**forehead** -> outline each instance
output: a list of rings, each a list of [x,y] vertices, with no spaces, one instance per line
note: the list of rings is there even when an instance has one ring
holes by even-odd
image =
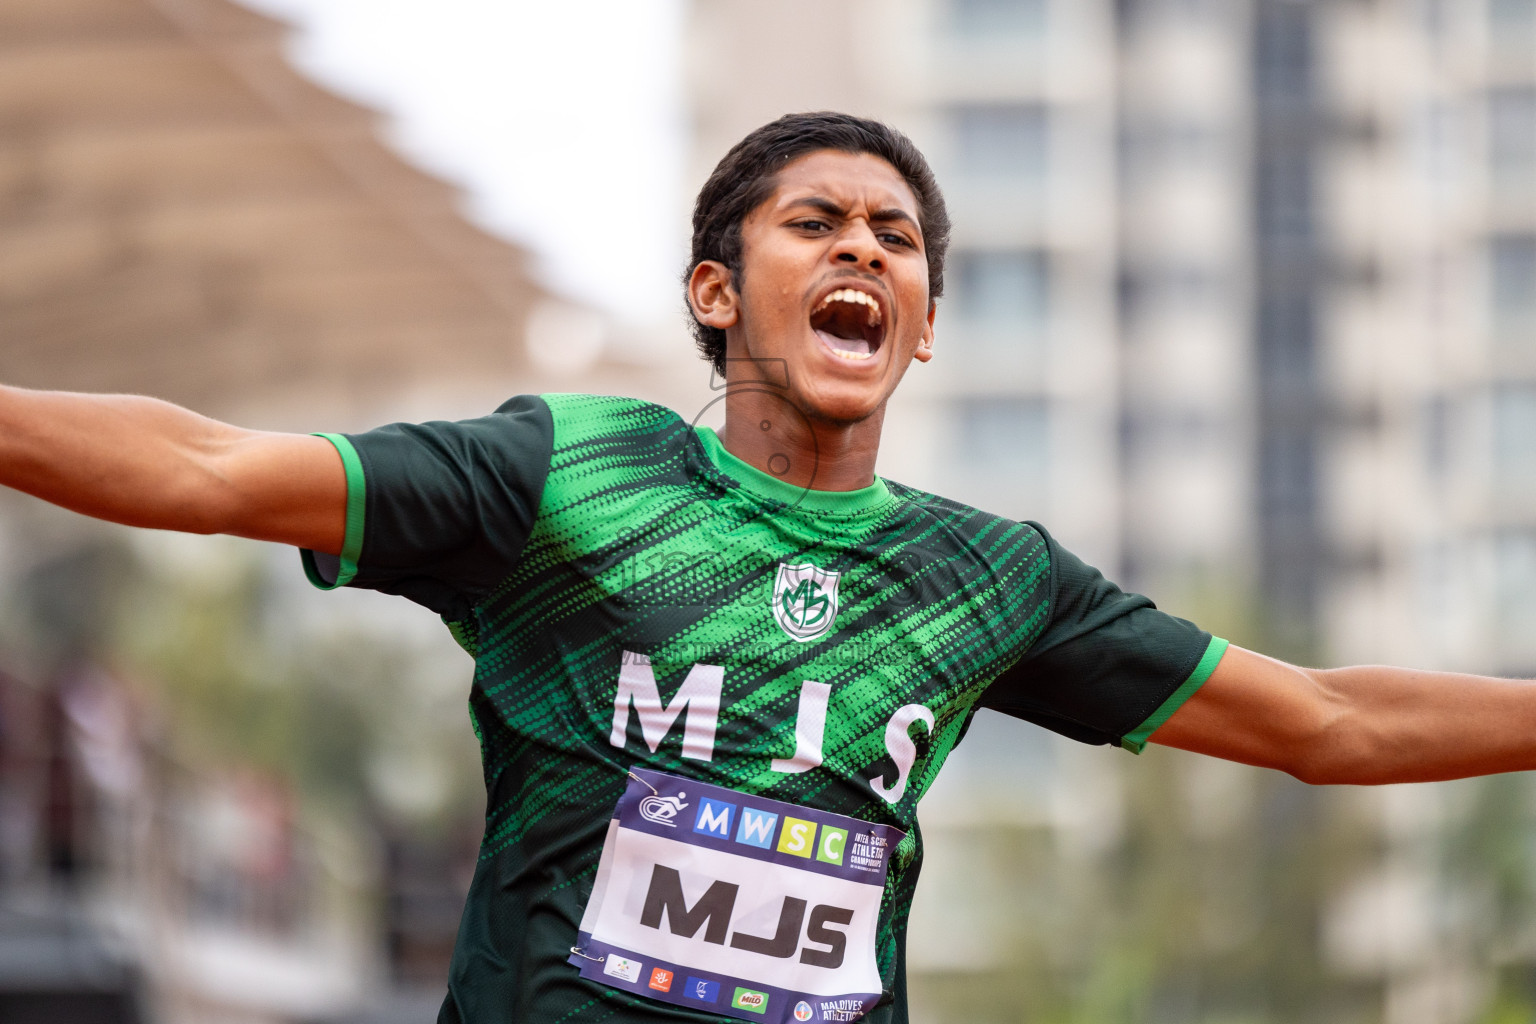
[[[920,213],[914,192],[898,171],[883,158],[867,153],[850,153],[837,150],[819,150],[801,156],[787,163],[776,175],[774,191],[759,209],[764,212],[785,209],[800,201],[814,197],[830,199],[846,209],[865,208],[869,210],[900,209],[917,221]]]

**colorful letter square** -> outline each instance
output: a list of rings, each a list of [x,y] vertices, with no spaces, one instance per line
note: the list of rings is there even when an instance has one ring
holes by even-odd
[[[778,818],[776,813],[762,811],[751,807],[743,806],[736,835],[736,842],[750,845],[767,850],[772,846],[775,828]]]
[[[815,822],[791,817],[786,815],[777,846],[779,852],[810,859],[815,850],[814,842],[817,826]]]
[[[731,820],[735,809],[735,805],[702,797],[693,829],[696,832],[727,840],[731,838]]]
[[[822,827],[821,836],[816,849],[816,860],[835,865],[843,865],[848,830],[827,825]]]

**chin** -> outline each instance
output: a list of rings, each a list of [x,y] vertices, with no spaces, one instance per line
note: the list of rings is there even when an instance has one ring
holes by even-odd
[[[810,419],[837,424],[853,424],[868,419],[883,407],[883,394],[877,394],[867,388],[834,383],[830,387],[820,388],[797,396],[801,412]]]

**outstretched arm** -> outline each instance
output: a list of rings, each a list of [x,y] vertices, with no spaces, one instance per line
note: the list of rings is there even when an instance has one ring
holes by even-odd
[[[1230,647],[1207,682],[1151,736],[1154,742],[1236,761],[1283,770],[1308,783],[1374,784],[1431,781],[1536,768],[1536,684],[1497,678],[1372,666],[1321,670],[1300,668],[1235,647]]]
[[[346,479],[340,456],[324,438],[246,430],[221,423],[159,400],[135,396],[31,391],[0,386],[0,483],[86,515],[135,526],[199,533],[224,533],[294,545],[334,554],[340,552],[345,527]]]

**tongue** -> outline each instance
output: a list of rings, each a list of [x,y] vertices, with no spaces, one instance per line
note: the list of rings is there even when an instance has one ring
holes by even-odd
[[[869,342],[862,338],[843,338],[823,329],[818,329],[814,332],[826,344],[835,350],[864,355],[872,352]]]

